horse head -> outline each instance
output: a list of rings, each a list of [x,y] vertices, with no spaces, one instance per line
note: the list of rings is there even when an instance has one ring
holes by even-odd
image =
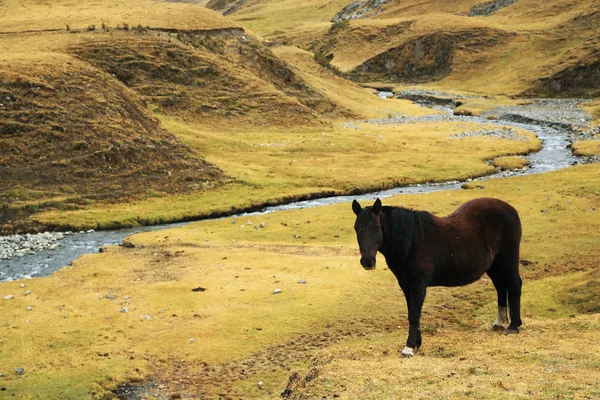
[[[376,266],[376,256],[377,252],[381,247],[383,243],[383,234],[380,221],[380,214],[382,205],[380,199],[377,199],[372,207],[366,207],[363,209],[355,199],[352,204],[352,208],[357,217],[355,223],[354,228],[356,232],[361,255],[361,265],[367,270],[373,270]]]

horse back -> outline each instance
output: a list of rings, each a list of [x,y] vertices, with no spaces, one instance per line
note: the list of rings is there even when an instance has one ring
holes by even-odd
[[[445,218],[457,224],[464,224],[472,226],[480,232],[484,238],[489,236],[500,235],[500,239],[513,242],[520,242],[522,231],[520,218],[516,209],[509,204],[499,199],[493,198],[478,198],[465,203],[451,214]]]
[[[491,266],[498,255],[504,253],[514,253],[518,256],[521,234],[521,224],[517,211],[507,203],[501,200],[492,198],[479,198],[465,203],[454,212],[446,217],[440,218],[437,229],[428,236],[428,242],[423,249],[436,249],[430,253],[431,267],[430,286],[458,286],[470,283],[480,278]]]

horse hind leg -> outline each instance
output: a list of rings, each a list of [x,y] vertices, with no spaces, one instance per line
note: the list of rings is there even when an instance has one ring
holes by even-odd
[[[510,319],[510,324],[506,331],[506,334],[515,334],[519,332],[519,328],[522,324],[520,311],[522,280],[519,274],[519,257],[518,246],[516,250],[517,251],[507,252],[501,255],[497,256],[496,261],[498,261],[500,269],[501,269],[505,278],[506,285],[508,296],[508,300]]]
[[[510,317],[511,321],[509,326],[507,330],[506,329],[506,334],[515,334],[519,332],[518,328],[522,325],[522,321],[520,315],[520,302],[522,286],[522,280],[517,271],[509,278],[508,292],[510,311]]]
[[[497,292],[497,317],[493,324],[492,329],[495,331],[504,331],[505,324],[508,324],[507,303],[507,290],[506,279],[503,272],[500,267],[498,262],[494,261],[487,273],[492,281]]]

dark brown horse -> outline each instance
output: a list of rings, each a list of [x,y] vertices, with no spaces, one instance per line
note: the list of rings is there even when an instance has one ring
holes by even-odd
[[[521,236],[521,224],[517,211],[507,203],[494,198],[482,198],[468,201],[451,214],[443,218],[437,217],[426,211],[415,211],[400,207],[383,206],[378,198],[372,207],[362,208],[355,199],[351,207],[356,215],[355,229],[361,254],[361,265],[369,271],[375,268],[377,250],[383,254],[390,269],[395,275],[406,298],[409,318],[409,336],[401,356],[410,358],[421,345],[420,315],[428,286],[461,286],[477,281],[485,272],[489,275],[498,293],[498,314],[493,326],[494,330],[504,329],[503,324],[508,322],[507,309],[507,294],[511,319],[506,334],[517,333],[522,323],[520,316],[520,302],[522,281],[519,274],[519,251]]]

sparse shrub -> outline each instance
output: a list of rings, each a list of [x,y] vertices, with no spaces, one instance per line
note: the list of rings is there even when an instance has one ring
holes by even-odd
[[[48,205],[51,207],[56,209],[60,211],[65,211],[66,207],[66,204],[63,202],[52,202]]]
[[[89,147],[87,143],[84,141],[74,141],[72,145],[72,149],[75,151],[79,151],[87,149]]]
[[[129,24],[127,23],[123,23],[122,26],[123,30],[128,31],[130,30]]]
[[[7,135],[11,135],[17,133],[19,130],[19,125],[15,123],[11,123],[10,125],[6,124],[5,126],[3,123],[1,127],[0,125],[0,134]]]
[[[326,68],[337,74],[341,74],[338,68],[330,64],[331,59],[332,60],[333,56],[331,55],[326,55],[321,51],[316,51],[314,54],[314,59],[317,63]]]
[[[102,30],[107,31],[109,30],[109,26],[104,22],[102,22],[101,27]]]
[[[146,191],[146,192],[149,197],[155,198],[159,198],[163,197],[163,194],[157,191],[150,189]]]
[[[324,67],[328,68],[330,66],[330,62],[326,55],[322,52],[320,51],[316,51],[314,54],[314,60],[319,64]]]
[[[422,329],[422,332],[424,332],[434,335],[437,333],[437,327],[434,325],[424,325]]]
[[[35,204],[31,204],[26,206],[26,210],[30,213],[34,213],[38,211],[39,211],[39,205]]]
[[[349,20],[340,20],[333,23],[332,24],[330,28],[330,32],[337,32],[341,31],[346,28],[349,22]]]
[[[162,100],[162,105],[164,108],[168,108],[173,107],[177,105],[177,101],[176,98],[172,97],[169,97]]]

